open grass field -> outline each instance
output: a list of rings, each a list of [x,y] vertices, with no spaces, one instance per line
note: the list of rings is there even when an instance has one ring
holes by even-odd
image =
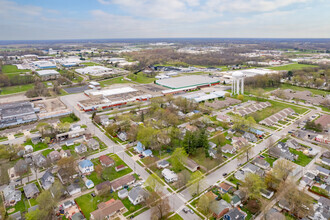
[[[26,145],[30,145],[33,146],[33,150],[34,152],[44,149],[48,148],[48,145],[46,143],[40,142],[35,145],[32,143],[31,139],[27,140],[24,144],[26,147]]]
[[[317,67],[317,65],[314,65],[302,64],[301,64],[296,63],[287,65],[275,67],[270,67],[267,69],[278,70],[285,70],[289,71],[297,69],[300,69],[312,67]]]
[[[62,123],[67,122],[71,123],[76,122],[80,120],[76,115],[72,114],[69,115],[65,117],[60,118],[60,120]]]
[[[5,87],[1,88],[1,92],[0,95],[5,95],[17,93],[21,92],[25,92],[33,88],[35,86],[32,84],[27,84],[25,85],[13,86]]]
[[[3,65],[2,68],[2,72],[6,74],[12,73],[23,72],[30,72],[30,70],[26,69],[18,69],[16,65]]]
[[[101,86],[101,87],[105,87],[109,86],[113,84],[128,83],[130,82],[126,80],[124,80],[124,78],[122,76],[121,77],[111,78],[113,79],[108,79],[103,81],[99,81],[99,82]]]
[[[131,74],[127,77],[129,78],[133,81],[140,83],[146,84],[147,83],[151,83],[155,81],[157,79],[155,78],[146,77],[143,73],[138,73],[136,74]]]

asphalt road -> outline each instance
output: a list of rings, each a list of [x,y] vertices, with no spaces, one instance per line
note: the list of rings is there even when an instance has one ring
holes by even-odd
[[[117,154],[132,170],[145,180],[151,175],[142,167],[136,162],[128,155],[124,151],[125,147],[115,143],[110,139],[97,127],[90,121],[90,115],[84,112],[80,111],[76,106],[77,101],[87,98],[81,94],[72,94],[74,95],[69,95],[61,97],[62,102],[69,108],[81,119],[81,123],[86,124],[89,131],[91,132],[107,145],[108,149],[99,154],[113,153]],[[184,202],[188,202],[178,194],[171,194],[164,186],[162,191],[169,199],[170,204],[171,208],[171,211],[178,212],[185,220],[187,217],[185,213],[179,212],[184,206]],[[139,215],[136,219],[151,219],[151,211],[149,210]],[[201,219],[195,214],[189,214],[188,219]],[[95,154],[91,156],[93,158],[101,155]]]

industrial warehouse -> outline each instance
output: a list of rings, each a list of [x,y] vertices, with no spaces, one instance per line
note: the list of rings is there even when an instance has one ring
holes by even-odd
[[[195,87],[199,88],[216,85],[220,83],[220,80],[217,78],[213,78],[208,76],[200,75],[192,75],[188,76],[176,77],[171,78],[156,80],[156,84],[172,89],[185,89]]]
[[[80,101],[76,104],[84,111],[91,111],[96,110],[99,108],[103,109],[108,108],[125,105],[129,102],[140,101],[145,101],[150,99],[153,96],[142,91],[135,89],[131,87],[124,87],[120,88],[103,90],[85,90],[85,94],[90,98],[85,100]]]
[[[75,71],[81,74],[87,75],[86,74],[97,76],[108,74],[112,74],[113,73],[113,69],[102,66],[88,66],[84,68],[76,69]]]

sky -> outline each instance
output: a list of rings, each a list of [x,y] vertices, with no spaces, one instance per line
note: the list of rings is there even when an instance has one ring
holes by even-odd
[[[128,38],[330,38],[330,0],[0,0],[0,40],[43,40],[66,39],[95,39]]]

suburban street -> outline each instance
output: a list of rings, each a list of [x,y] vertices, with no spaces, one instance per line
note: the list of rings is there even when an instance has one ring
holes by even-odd
[[[89,156],[92,158],[95,158],[101,155],[109,153],[114,153],[118,155],[128,166],[142,178],[145,180],[151,175],[142,167],[128,155],[123,151],[125,151],[125,147],[115,143],[111,140],[97,127],[92,123],[88,114],[83,112],[79,111],[75,105],[76,102],[74,101],[82,97],[81,94],[72,94],[74,95],[62,96],[61,98],[62,102],[67,105],[67,107],[73,111],[80,119],[80,123],[87,125],[88,130],[96,136],[108,146],[107,150],[100,153]],[[195,214],[186,214],[181,211],[184,205],[188,201],[181,196],[177,194],[171,194],[164,186],[162,191],[165,195],[169,197],[169,201],[172,211],[179,213],[182,218],[187,219],[201,219]],[[139,215],[136,219],[150,219],[151,215],[151,211],[149,210]]]

